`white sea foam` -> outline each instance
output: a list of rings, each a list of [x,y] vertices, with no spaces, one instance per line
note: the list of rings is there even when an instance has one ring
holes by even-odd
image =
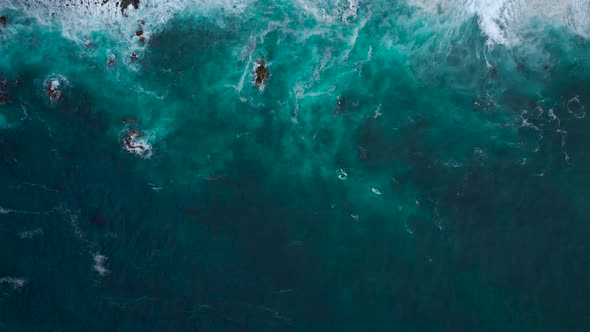
[[[469,0],[467,4],[467,13],[478,16],[479,25],[482,31],[489,38],[488,43],[508,44],[513,42],[516,35],[514,32],[515,25],[520,22],[519,19],[522,15],[524,1],[518,0]]]
[[[44,211],[36,211],[20,210],[5,208],[0,206],[0,214],[12,214],[10,213],[17,214],[40,215],[48,215],[56,211],[56,209],[55,208],[50,210]]]
[[[433,1],[425,0],[407,0],[409,4],[426,12],[431,16],[440,15],[446,23],[446,28],[451,29],[474,17],[478,20],[479,27],[488,40],[488,46],[499,44],[510,46],[523,42],[525,36],[536,23],[542,27],[561,26],[567,28],[571,31],[586,38],[590,38],[590,0],[437,0]]]
[[[349,23],[355,20],[358,16],[359,0],[295,0],[294,3],[307,14],[311,15],[319,22],[330,24],[341,22]]]
[[[374,116],[372,116],[376,119],[384,114],[381,112],[382,106],[382,104],[379,104],[375,110],[374,112]]]
[[[115,43],[122,44],[134,45],[136,41],[128,37],[134,34],[138,27],[138,20],[144,20],[146,24],[143,29],[147,37],[153,32],[161,30],[174,16],[179,14],[196,16],[215,17],[218,24],[223,24],[219,17],[225,15],[236,15],[244,12],[252,0],[157,0],[141,1],[137,10],[130,6],[125,11],[126,16],[123,15],[119,6],[120,1],[108,0],[4,0],[6,7],[27,14],[41,24],[58,28],[64,37],[82,44],[88,43],[91,35],[95,32],[112,35]]]
[[[1,278],[0,279],[0,284],[5,284],[10,285],[13,289],[17,290],[20,289],[26,285],[27,281],[27,280],[23,278],[7,277],[3,277]]]
[[[348,0],[348,8],[347,8],[342,16],[343,21],[347,21],[351,19],[356,19],[357,17],[357,13],[359,5],[359,1],[357,0]]]
[[[569,100],[568,101],[566,106],[569,113],[573,115],[575,117],[579,119],[584,118],[586,114],[584,105],[580,100],[579,96],[575,96]]]
[[[99,253],[94,253],[93,256],[94,263],[93,268],[100,276],[104,276],[108,275],[111,271],[106,268],[105,264],[108,259],[109,258]]]
[[[128,129],[124,129],[120,135],[122,143],[123,149],[132,154],[143,159],[147,159],[151,158],[153,154],[153,150],[152,145],[150,142],[156,139],[157,133],[159,131],[143,131],[138,135],[132,135]]]
[[[70,224],[76,235],[80,240],[87,241],[85,235],[80,226],[79,223],[78,219],[79,219],[77,214],[75,214],[68,210],[64,211],[69,219]]]
[[[124,146],[124,149],[130,153],[134,155],[144,159],[148,159],[152,157],[152,145],[148,142],[146,138],[137,138],[139,139],[134,139],[133,138],[132,143],[134,147]]]
[[[223,27],[225,16],[244,14],[254,0],[152,0],[140,3],[140,7],[137,11],[130,6],[126,11],[128,17],[122,16],[118,1],[88,0],[7,0],[6,8],[24,11],[42,24],[58,26],[64,37],[82,43],[87,43],[92,33],[98,31],[111,34],[120,42],[127,42],[130,48],[135,42],[129,37],[137,28],[137,19],[147,21],[144,30],[147,36],[152,32],[160,30],[177,14],[209,17]],[[490,45],[497,44],[509,45],[522,41],[527,25],[535,19],[543,25],[554,25],[563,26],[586,38],[590,38],[590,0],[405,0],[411,5],[432,15],[443,16],[451,26],[461,24],[476,16],[482,31],[487,37]],[[364,3],[358,0],[295,0],[294,4],[304,13],[313,17],[323,24],[352,23],[359,18],[359,8],[373,6],[373,3]],[[388,6],[386,1],[381,6]]]
[[[356,25],[352,30],[352,33],[348,42],[349,48],[344,51],[343,59],[347,59],[350,53],[355,46],[359,35],[359,30],[360,30],[364,27],[368,20],[368,18],[365,18],[361,20],[360,24]]]
[[[41,227],[37,227],[37,228],[31,230],[25,231],[18,233],[18,237],[21,239],[31,239],[38,236],[42,236],[44,233],[43,229]]]
[[[348,176],[348,175],[344,169],[342,168],[341,168],[337,170],[337,175],[340,180],[346,180]]]
[[[79,222],[79,217],[78,212],[74,212],[62,206],[59,210],[68,219],[71,226],[74,232],[78,238],[87,250],[87,253],[92,256],[93,262],[92,268],[101,276],[106,276],[111,272],[106,266],[106,262],[108,259],[108,257],[102,254],[96,249],[97,245],[88,239],[85,232],[82,229]]]

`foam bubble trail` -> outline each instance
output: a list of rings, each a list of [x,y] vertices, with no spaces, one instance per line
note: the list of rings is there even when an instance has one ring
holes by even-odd
[[[47,211],[30,211],[26,210],[14,209],[5,208],[0,206],[0,214],[15,214],[36,215],[40,215],[40,216],[44,215],[48,215],[53,213],[57,210],[55,208]]]

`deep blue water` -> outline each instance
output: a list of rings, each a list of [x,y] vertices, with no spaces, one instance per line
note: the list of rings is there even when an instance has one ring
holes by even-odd
[[[125,17],[115,3],[1,0],[0,13],[8,21],[0,30],[0,143],[0,331],[585,331],[590,323],[590,208],[590,124],[586,115],[590,102],[590,1],[582,0],[556,2],[536,0],[363,1],[341,0],[295,1],[143,0],[138,9],[127,8]],[[270,75],[260,88],[255,85],[257,62],[264,59]]]

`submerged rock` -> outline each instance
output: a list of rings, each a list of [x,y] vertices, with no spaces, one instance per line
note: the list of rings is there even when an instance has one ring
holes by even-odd
[[[139,37],[139,40],[140,44],[145,44],[146,40],[146,39],[144,36],[144,32],[143,28],[145,24],[145,22],[144,20],[140,20],[138,21],[139,25],[135,33],[135,36]]]
[[[116,58],[114,54],[111,54],[108,56],[107,65],[110,67],[114,66],[116,62]]]
[[[137,118],[133,117],[125,117],[121,119],[121,123],[126,124],[130,124],[137,123],[140,121]]]
[[[95,212],[90,218],[90,223],[98,227],[102,227],[106,225],[106,218],[99,212]]]
[[[0,91],[0,106],[5,105],[8,103],[8,93],[3,91]]]
[[[0,26],[6,26],[7,24],[7,20],[6,16],[0,16]],[[2,29],[0,29],[0,34],[2,31]]]

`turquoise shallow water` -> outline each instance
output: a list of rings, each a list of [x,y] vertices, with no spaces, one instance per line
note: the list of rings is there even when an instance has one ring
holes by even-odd
[[[138,10],[128,9],[124,17],[116,4],[4,1],[0,11],[9,21],[0,34],[0,89],[7,98],[0,112],[0,331],[582,331],[590,322],[588,311],[590,261],[589,222],[590,172],[588,105],[590,98],[590,3],[584,0],[563,2],[491,0],[421,1],[143,1]],[[262,89],[254,86],[256,62],[263,58],[271,75]],[[136,129],[140,135],[131,142],[144,148],[126,148],[125,138]],[[56,101],[48,98],[48,85],[61,92]],[[143,30],[144,44],[135,31]]]

